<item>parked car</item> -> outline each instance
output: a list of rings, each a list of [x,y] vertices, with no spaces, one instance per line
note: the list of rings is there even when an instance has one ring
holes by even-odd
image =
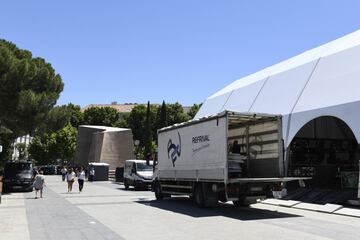
[[[3,192],[8,192],[14,190],[20,190],[27,191],[31,192],[33,189],[33,174],[32,165],[31,161],[12,161],[6,163],[4,168],[3,183]]]
[[[125,162],[124,177],[124,185],[126,190],[130,187],[128,186],[134,186],[135,190],[137,188],[147,188],[151,186],[153,179],[152,181],[153,175],[153,161],[149,161],[149,165],[148,165],[146,160],[126,160]]]
[[[41,169],[44,173],[44,175],[53,175],[57,174],[57,169],[55,165],[49,165],[41,167]]]

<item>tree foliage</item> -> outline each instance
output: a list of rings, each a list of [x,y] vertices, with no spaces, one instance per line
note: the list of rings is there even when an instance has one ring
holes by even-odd
[[[182,105],[178,103],[172,104],[167,104],[163,101],[161,106],[153,104],[148,107],[144,105],[139,105],[134,107],[129,115],[125,117],[123,122],[122,127],[127,127],[132,129],[134,140],[139,140],[140,142],[136,149],[137,156],[145,157],[147,153],[151,153],[155,150],[157,142],[157,130],[164,127],[189,120],[193,117],[184,112]],[[193,115],[197,114],[194,106]],[[150,139],[149,136],[148,129],[151,129]]]
[[[151,126],[153,125],[152,122],[153,118],[151,117],[150,108],[150,102],[148,102],[146,112],[145,126],[144,133],[145,137],[144,142],[144,152],[146,155],[152,152],[151,145],[152,147],[152,130]]]
[[[81,111],[80,106],[70,103],[67,105],[55,106],[54,108],[50,110],[44,121],[40,126],[39,131],[39,133],[51,132],[55,132],[61,129],[67,125],[69,124],[74,127],[77,128],[83,121],[83,114]]]
[[[39,126],[44,120],[47,114],[53,107],[63,89],[63,83],[59,74],[56,74],[52,66],[43,59],[38,57],[33,57],[30,51],[20,49],[14,44],[5,40],[0,40],[0,119],[0,139],[5,151],[0,156],[0,164],[10,159],[11,153],[11,145],[16,138],[28,134],[33,134]]]
[[[44,119],[46,115],[56,103],[59,96],[63,89],[63,83],[59,74],[56,74],[51,65],[41,58],[33,58],[31,52],[26,50],[22,50],[18,48],[13,44],[4,40],[0,40],[0,111],[1,113],[0,118],[1,124],[13,132],[15,137],[33,132]]]
[[[111,127],[115,126],[118,121],[119,121],[120,117],[116,109],[109,107],[93,107],[89,108],[84,111],[83,124],[88,125],[92,125],[107,126]]]
[[[35,160],[38,165],[56,164],[59,159],[63,163],[70,162],[74,156],[76,146],[77,130],[69,124],[64,127],[58,131],[54,132],[41,134],[36,136],[31,143],[29,147],[29,153],[31,158]]]
[[[163,101],[162,106],[158,108],[157,112],[156,125],[156,129],[154,130],[160,129],[164,127],[168,126],[168,120],[167,111],[167,107],[165,103],[165,101]]]
[[[191,107],[187,114],[188,114],[191,119],[193,119],[197,113],[200,108],[202,104],[195,104],[192,106]]]
[[[174,124],[183,122],[187,121],[191,119],[191,117],[185,113],[183,108],[182,105],[176,102],[176,103],[167,105],[167,114],[168,118],[167,120],[169,125],[173,125]]]

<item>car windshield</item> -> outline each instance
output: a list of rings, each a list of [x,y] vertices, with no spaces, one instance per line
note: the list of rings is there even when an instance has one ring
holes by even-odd
[[[9,163],[5,165],[5,167],[4,171],[10,173],[8,172],[13,172],[13,173],[17,172],[21,172],[26,171],[26,172],[31,171],[31,163]]]
[[[148,165],[145,163],[136,163],[137,167],[137,171],[153,171],[153,166],[151,165],[152,164]]]
[[[5,169],[8,170],[12,171],[17,170],[31,170],[31,164],[29,163],[8,163],[10,164],[6,164]]]

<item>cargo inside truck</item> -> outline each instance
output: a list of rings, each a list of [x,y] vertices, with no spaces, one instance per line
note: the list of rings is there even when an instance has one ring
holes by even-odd
[[[228,170],[229,178],[248,178],[255,177],[259,178],[264,177],[279,177],[283,176],[283,144],[281,134],[281,116],[259,115],[253,114],[249,115],[241,114],[228,115]]]

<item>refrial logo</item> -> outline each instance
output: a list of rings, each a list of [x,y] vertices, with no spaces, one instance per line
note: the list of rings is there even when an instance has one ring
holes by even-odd
[[[199,152],[200,151],[209,147],[210,147],[210,136],[208,135],[199,135],[201,136],[196,136],[192,137],[192,144],[193,156]]]
[[[176,161],[179,156],[180,158],[181,152],[181,138],[179,133],[178,131],[178,135],[179,143],[176,145],[177,144],[173,143],[172,139],[169,139],[167,147],[168,154],[168,158],[171,159],[174,168],[175,166],[175,161]]]

